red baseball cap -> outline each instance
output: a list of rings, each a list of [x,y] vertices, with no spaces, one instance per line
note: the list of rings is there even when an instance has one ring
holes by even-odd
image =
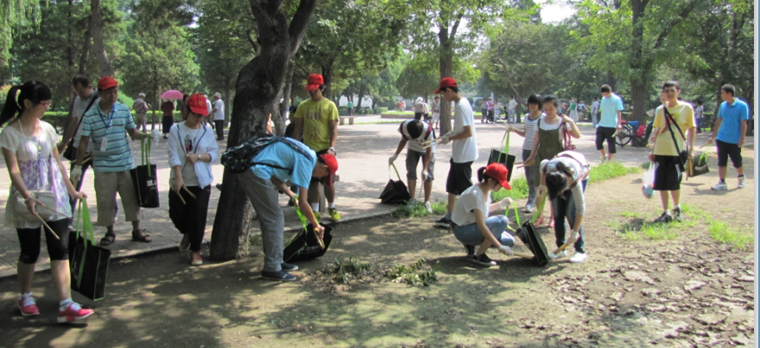
[[[98,81],[97,86],[98,90],[104,91],[111,88],[116,87],[118,87],[118,83],[113,77],[109,76],[102,76]]]
[[[492,163],[486,167],[485,174],[494,179],[498,181],[502,187],[508,190],[511,190],[511,186],[507,180],[508,174],[508,170],[503,164],[499,163]]]
[[[449,87],[455,87],[459,88],[454,78],[448,77],[444,78],[440,81],[438,90],[435,91],[434,94],[438,94],[442,93],[441,89]]]
[[[324,85],[324,80],[322,75],[318,74],[310,74],[307,78],[307,84],[305,88],[308,91],[313,91],[318,89],[320,85]]]
[[[324,161],[328,168],[329,174],[329,180],[324,184],[327,186],[333,186],[333,179],[334,175],[338,169],[338,164],[337,160],[334,155],[330,154],[323,154],[318,156]]]
[[[195,94],[191,95],[188,99],[186,103],[189,107],[191,112],[203,116],[208,116],[208,111],[206,103],[207,99],[200,94]]]

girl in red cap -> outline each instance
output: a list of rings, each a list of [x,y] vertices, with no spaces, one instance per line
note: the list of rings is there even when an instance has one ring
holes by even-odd
[[[467,251],[467,256],[474,262],[488,267],[495,266],[496,262],[490,259],[486,254],[487,248],[492,247],[499,248],[499,251],[507,255],[512,255],[511,247],[514,243],[514,238],[506,230],[509,221],[505,215],[487,217],[490,212],[499,209],[507,209],[512,203],[511,198],[506,198],[497,203],[491,204],[490,193],[504,188],[510,191],[511,187],[507,180],[508,169],[501,163],[493,163],[486,167],[481,167],[477,172],[479,182],[466,189],[458,198],[452,216],[452,230],[456,238],[463,243]],[[476,251],[475,246],[479,246]]]

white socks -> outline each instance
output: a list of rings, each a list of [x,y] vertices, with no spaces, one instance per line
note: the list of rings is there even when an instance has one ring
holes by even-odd
[[[311,205],[312,211],[317,212],[319,212],[319,203],[311,203]]]
[[[59,302],[59,309],[62,311],[66,310],[68,307],[74,303],[72,299],[70,298],[67,299]]]
[[[335,205],[334,202],[330,202],[329,204],[328,202],[328,208],[333,209],[335,209]]]

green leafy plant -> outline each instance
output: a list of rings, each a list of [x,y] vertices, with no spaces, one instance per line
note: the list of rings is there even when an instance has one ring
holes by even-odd
[[[360,279],[371,269],[371,264],[359,262],[355,257],[351,257],[346,261],[341,261],[336,257],[333,272],[335,281],[346,284],[350,283],[352,279]]]
[[[419,286],[421,287],[428,286],[437,281],[437,272],[440,268],[438,260],[430,269],[425,270],[424,268],[426,260],[421,258],[409,266],[397,264],[390,269],[385,271],[384,275],[394,281],[403,282],[411,286]]]

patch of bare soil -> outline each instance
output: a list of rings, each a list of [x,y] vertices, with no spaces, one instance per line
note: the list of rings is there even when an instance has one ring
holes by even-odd
[[[506,257],[493,251],[488,254],[499,261],[499,267],[483,268],[465,260],[464,249],[448,230],[431,227],[436,217],[399,220],[388,216],[336,225],[332,248],[323,258],[299,264],[298,283],[277,283],[259,279],[262,257],[260,246],[253,246],[250,259],[188,267],[186,256],[168,253],[117,261],[111,265],[107,298],[96,303],[81,301],[97,311],[86,327],[62,327],[54,324],[55,297],[48,274],[37,275],[34,285],[42,315],[36,318],[21,318],[15,308],[16,279],[0,280],[0,324],[4,336],[0,346],[39,347],[101,346],[142,347],[184,346],[203,347],[320,347],[324,346],[401,347],[643,347],[648,346],[685,347],[751,345],[754,341],[754,250],[736,250],[709,239],[705,222],[689,215],[684,222],[674,224],[675,240],[623,239],[619,226],[641,220],[651,220],[659,214],[658,202],[641,198],[636,174],[588,186],[585,224],[589,260],[582,264],[571,264],[565,259],[539,268],[529,260]],[[695,181],[684,190],[684,202],[740,229],[752,224],[753,180],[746,190],[706,196],[703,185]],[[425,257],[423,271],[437,266],[437,281],[428,286],[412,286],[385,275],[395,265],[411,265]],[[345,279],[335,272],[336,261],[369,265]],[[539,230],[549,249],[555,244],[553,232],[545,228]],[[514,249],[527,252],[520,244]]]

